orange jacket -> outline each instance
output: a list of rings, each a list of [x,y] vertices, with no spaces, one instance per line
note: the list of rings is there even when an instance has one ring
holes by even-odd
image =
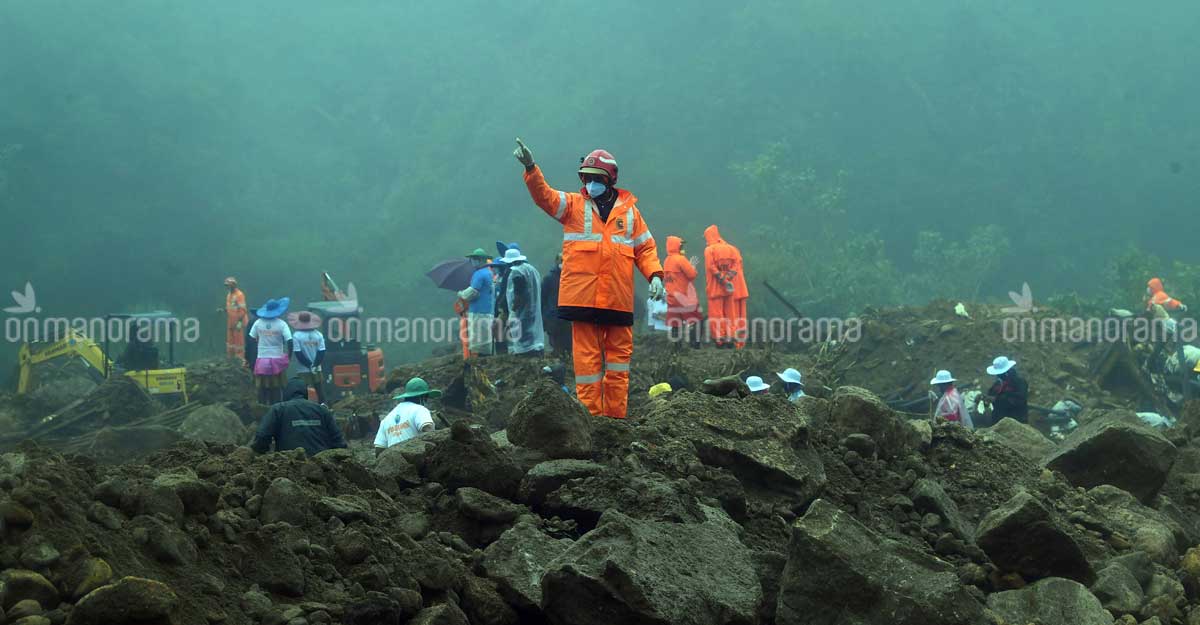
[[[634,302],[633,271],[635,264],[647,281],[664,272],[658,259],[656,244],[636,205],[637,198],[627,190],[618,189],[618,195],[607,222],[601,222],[592,200],[581,193],[571,193],[555,190],[547,184],[540,169],[536,166],[523,175],[532,200],[546,213],[563,225],[563,256],[558,301],[560,318],[616,325],[632,325]],[[615,311],[618,315],[604,315],[603,311]]]
[[[1181,302],[1169,296],[1165,291],[1161,279],[1156,277],[1149,280],[1148,285],[1149,297],[1147,303],[1147,311],[1154,305],[1160,305],[1169,310],[1177,310],[1181,307]]]
[[[749,295],[744,275],[742,258],[739,249],[723,240],[716,225],[710,225],[704,232],[706,244],[705,256],[706,287],[709,298],[727,297],[731,295],[736,299],[746,299]],[[732,282],[733,288],[732,292],[728,289],[727,282]]]
[[[246,309],[245,295],[240,289],[235,288],[227,294],[225,310],[227,317],[227,324],[228,328],[236,328],[237,323],[241,321],[244,327],[248,321],[248,313]]]
[[[664,283],[666,291],[668,307],[693,306],[697,304],[697,296],[694,289],[693,282],[699,274],[691,263],[682,253],[682,238],[672,235],[666,238],[667,255],[663,264],[664,270]]]

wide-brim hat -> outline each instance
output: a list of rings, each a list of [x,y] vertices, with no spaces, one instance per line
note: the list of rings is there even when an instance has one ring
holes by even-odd
[[[481,248],[476,248],[475,250],[466,256],[466,258],[480,258],[489,259],[492,257]]]
[[[437,398],[442,395],[442,391],[430,389],[427,383],[422,378],[412,378],[406,383],[404,392],[393,396],[393,400],[400,400],[423,396],[427,396],[433,398]]]
[[[945,370],[939,370],[936,374],[934,378],[930,380],[930,384],[934,385],[952,383],[956,381],[949,371]]]
[[[509,248],[504,254],[501,260],[506,264],[525,261],[528,260],[526,256],[522,254],[520,250],[515,248]]]
[[[989,375],[1001,375],[1009,370],[1018,363],[1014,360],[1011,360],[1004,356],[1000,356],[995,358],[992,365],[987,368],[986,371]]]
[[[299,312],[293,312],[288,314],[288,324],[294,330],[311,330],[319,328],[323,322],[318,315],[309,311],[301,311]],[[303,320],[307,317],[307,321]]]
[[[781,372],[776,373],[777,377],[784,382],[798,384],[803,386],[802,376],[800,372],[793,368],[788,368]]]
[[[227,286],[238,287],[238,282],[236,278],[232,276],[224,278],[223,284]]]
[[[290,304],[290,298],[284,297],[277,299],[271,299],[267,301],[265,305],[258,309],[255,314],[258,318],[269,319],[277,318],[286,313],[287,309]]]
[[[762,378],[758,376],[751,376],[746,379],[746,384],[751,392],[759,392],[764,390],[768,390],[770,386],[764,382]]]

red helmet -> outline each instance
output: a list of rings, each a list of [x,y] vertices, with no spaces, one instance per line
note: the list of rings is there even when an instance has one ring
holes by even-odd
[[[608,151],[601,149],[596,149],[581,159],[581,165],[578,171],[581,178],[586,174],[595,174],[607,176],[611,183],[616,183],[618,176],[618,167],[615,158]]]

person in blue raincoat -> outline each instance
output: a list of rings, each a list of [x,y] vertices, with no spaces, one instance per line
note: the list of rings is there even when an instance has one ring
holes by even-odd
[[[542,323],[540,295],[541,287],[541,276],[535,267],[527,261],[526,257],[517,249],[509,248],[506,252],[503,260],[508,269],[508,277],[506,281],[506,302],[509,315],[506,329],[508,333],[509,353],[541,356],[544,351],[544,332]]]

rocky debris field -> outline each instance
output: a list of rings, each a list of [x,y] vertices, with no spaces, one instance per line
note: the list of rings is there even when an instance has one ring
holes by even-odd
[[[383,393],[348,399],[334,407],[339,416],[387,411],[389,392],[417,374],[444,391],[438,430],[374,456],[366,439],[310,458],[298,451],[257,455],[244,446],[258,412],[245,371],[215,363],[197,368],[192,404],[171,409],[101,384],[85,398],[99,431],[7,444],[0,461],[0,625],[123,624],[597,624],[1108,625],[1200,625],[1200,442],[1200,401],[1188,404],[1175,430],[1149,430],[1127,409],[1090,404],[1083,426],[1058,443],[1011,419],[977,433],[895,412],[872,390],[847,384],[858,369],[844,365],[862,347],[822,344],[797,352],[767,349],[693,351],[652,338],[640,343],[632,374],[630,420],[595,419],[539,372],[547,360],[503,356],[468,366],[450,356],[394,369]],[[790,365],[804,369],[811,395],[792,405],[780,396],[719,397],[696,391],[706,377],[771,373]],[[645,388],[668,378],[688,388],[650,399]]]

